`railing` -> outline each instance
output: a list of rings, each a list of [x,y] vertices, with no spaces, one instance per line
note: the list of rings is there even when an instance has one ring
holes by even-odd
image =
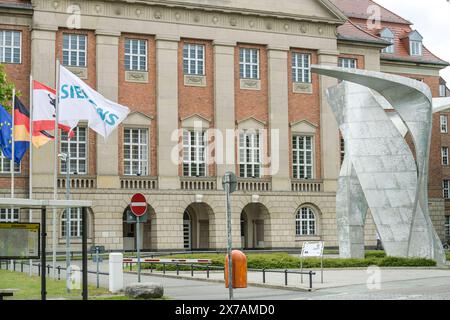
[[[95,189],[96,187],[96,177],[94,176],[74,176],[70,177],[70,188],[75,189]],[[57,187],[60,188],[66,188],[67,178],[62,176],[57,178]]]
[[[181,177],[180,180],[181,189],[184,190],[216,190],[216,187],[217,181],[215,177]]]
[[[292,180],[291,183],[292,191],[297,192],[322,192],[323,190],[323,182],[318,180]]]
[[[157,189],[158,185],[156,177],[148,177],[124,176],[120,178],[120,181],[121,189],[148,189],[152,190]]]
[[[255,191],[264,192],[271,191],[272,187],[272,183],[270,178],[238,178],[237,189],[239,191]]]

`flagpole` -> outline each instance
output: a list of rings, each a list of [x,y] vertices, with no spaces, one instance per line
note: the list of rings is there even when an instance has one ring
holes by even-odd
[[[11,168],[11,198],[14,198],[15,194],[15,187],[14,182],[15,172],[15,136],[14,132],[15,116],[15,99],[16,91],[14,87],[12,94],[12,112],[11,110],[12,118],[12,147]]]
[[[29,199],[33,199],[33,179],[32,181],[33,173],[33,145],[32,141],[33,137],[33,87],[34,89],[33,82],[33,78],[31,74],[30,75],[30,93],[29,97],[30,105],[30,120],[29,124],[30,136],[29,161]],[[29,274],[31,277],[32,273],[32,266],[33,262],[31,258],[29,261]],[[31,208],[29,211],[29,222],[32,223],[33,219],[33,211]]]
[[[60,79],[60,62],[58,58],[56,61],[56,88],[55,86],[56,91],[55,110],[55,124],[54,135],[55,139],[54,152],[54,200],[57,200],[57,185],[58,163],[59,136],[59,130],[58,126],[59,120],[59,113]],[[56,209],[53,209],[53,275],[56,279],[56,243],[57,239],[56,234]],[[70,230],[66,230],[66,232],[70,232]],[[68,271],[66,269],[66,274]]]

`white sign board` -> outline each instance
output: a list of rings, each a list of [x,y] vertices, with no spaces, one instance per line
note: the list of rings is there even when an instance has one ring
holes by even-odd
[[[319,241],[321,242],[306,242],[303,244],[302,251],[301,253],[302,257],[322,257],[323,253],[324,246],[324,242]]]

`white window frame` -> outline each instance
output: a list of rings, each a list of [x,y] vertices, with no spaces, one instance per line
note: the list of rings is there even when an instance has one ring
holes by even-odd
[[[239,176],[242,178],[261,178],[262,174],[262,169],[263,143],[262,134],[257,130],[244,130],[239,133]],[[249,137],[249,146],[247,146],[247,137]]]
[[[182,170],[185,177],[205,177],[208,175],[207,154],[207,143],[208,139],[206,131],[202,130],[197,130],[184,128],[183,131],[183,166]],[[204,167],[203,172],[202,171],[202,166]]]
[[[450,216],[445,216],[445,221],[444,225],[445,231],[445,235],[448,237],[450,237]]]
[[[82,208],[71,208],[70,211],[70,217],[71,215],[70,224],[70,237],[73,238],[81,238],[82,236]],[[61,231],[61,236],[63,239],[66,235],[66,225],[67,221],[66,217],[67,209],[66,209],[62,212],[61,217],[61,225],[60,223]]]
[[[22,64],[22,32],[15,30],[8,30],[2,29],[4,30],[0,30],[0,63],[17,64]],[[6,45],[7,34],[9,34],[11,39],[10,45]],[[15,61],[15,55],[18,49],[18,53],[19,59]],[[10,51],[7,56],[6,50]],[[17,43],[17,36],[19,45],[14,44]]]
[[[0,174],[10,174],[11,172],[11,160],[6,158],[3,154],[3,153],[0,149]],[[15,173],[21,174],[21,165],[14,162],[14,167]],[[8,168],[6,171],[5,166],[9,167]]]
[[[311,54],[298,52],[292,52],[292,72],[293,82],[298,83],[312,83],[311,72]]]
[[[16,223],[20,221],[20,209],[2,208],[0,210],[0,222],[3,223]]]
[[[189,75],[194,75],[205,76],[205,45],[202,44],[186,43],[183,46],[183,70],[184,74]],[[191,52],[194,51],[194,54]]]
[[[353,58],[339,58],[338,63],[339,61],[339,67],[352,69],[356,69],[358,68],[357,59]]]
[[[422,42],[420,41],[414,40],[410,40],[410,55],[413,56],[422,56],[422,50],[423,52],[422,46]]]
[[[448,117],[445,115],[440,115],[440,132],[443,133],[448,133]]]
[[[450,197],[450,189],[449,182],[450,184],[449,180],[443,180],[442,184],[443,194],[443,198],[445,199],[449,199]]]
[[[239,69],[240,79],[260,79],[260,50],[255,48],[239,48],[239,59],[240,67]],[[254,60],[255,56],[257,61]],[[246,75],[249,74],[250,76]],[[256,75],[255,73],[256,70]],[[255,55],[256,52],[256,56]]]
[[[67,147],[67,152],[70,152],[70,173],[74,175],[75,171],[77,175],[87,175],[88,173],[89,162],[88,149],[89,145],[88,140],[89,131],[87,127],[76,127],[74,130],[74,136],[68,141],[68,135],[65,131],[61,131],[60,147],[60,152],[64,153],[63,149],[63,145]],[[66,174],[67,165],[65,161],[60,160],[60,174]],[[85,141],[81,140],[79,134],[80,130],[84,130]],[[76,150],[76,154],[72,154],[71,150],[71,146],[74,146]],[[80,170],[81,166],[80,164],[83,160],[85,164],[84,170]],[[80,155],[81,151],[84,146],[84,157]],[[75,170],[73,170],[72,162],[74,164]]]
[[[123,132],[124,136],[123,141],[123,155],[124,175],[129,176],[149,176],[149,128],[125,127]],[[133,158],[133,150],[137,148],[137,159]],[[129,156],[127,156],[125,151],[126,147],[129,147]],[[133,138],[137,133],[137,142],[133,142]],[[127,132],[129,132],[129,141],[126,140]],[[134,168],[134,164],[137,164],[137,172]],[[129,169],[127,172],[127,164]]]
[[[83,34],[79,34],[63,33],[63,65],[71,67],[83,67],[81,68],[87,67],[88,53],[87,48],[88,50],[88,39],[87,35]],[[81,39],[84,38],[84,49],[80,49]],[[75,47],[72,47],[72,38],[76,37],[76,43]],[[65,37],[68,37],[68,47],[65,47],[64,42]],[[80,62],[80,58],[82,53],[84,54],[84,63]],[[72,62],[72,58],[74,54],[76,62],[74,65]],[[67,62],[64,57],[67,53]]]
[[[190,213],[186,210],[183,215],[183,248],[188,250],[192,249],[192,221]],[[185,219],[186,215],[188,218],[188,220]]]
[[[143,72],[147,71],[148,65],[148,44],[147,40],[143,39],[125,38],[124,50],[125,54],[125,70],[128,71],[143,71]],[[144,44],[144,53],[142,53],[142,44]],[[127,61],[130,62],[127,67]]]
[[[388,47],[382,49],[382,53],[384,53],[393,54],[395,51],[395,47],[394,38],[390,37],[382,37],[382,39],[391,43],[391,45],[387,46]]]
[[[296,230],[296,236],[313,236],[317,235],[317,217],[315,212],[312,208],[308,207],[301,207],[296,213],[295,222],[296,222],[295,226]]]
[[[292,155],[293,175],[294,179],[303,179],[310,180],[314,179],[314,145],[314,136],[308,135],[297,134],[292,136]],[[310,140],[310,149],[306,149],[307,140]],[[310,152],[310,159],[309,164],[307,160],[308,156],[308,152]],[[300,143],[303,139],[303,148],[300,148]],[[294,148],[294,139],[296,143],[297,147],[298,148]],[[303,175],[299,174],[302,169],[303,171]],[[308,169],[311,172],[308,175]],[[302,164],[300,160],[303,160],[303,164]],[[297,161],[295,162],[295,158]]]
[[[439,87],[439,96],[442,97],[446,97],[446,94],[447,88],[445,84],[440,84]]]
[[[441,147],[441,164],[445,166],[449,165],[449,148],[447,147]]]

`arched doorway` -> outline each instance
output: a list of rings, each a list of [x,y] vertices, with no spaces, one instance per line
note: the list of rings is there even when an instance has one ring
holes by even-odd
[[[183,214],[183,248],[187,250],[207,250],[215,247],[215,231],[214,214],[212,208],[205,203],[191,203],[186,209]]]
[[[256,249],[271,248],[271,239],[270,216],[268,210],[264,205],[257,203],[252,203],[245,206],[241,213],[241,244],[243,248],[250,249]]]
[[[155,250],[157,242],[156,215],[154,209],[148,204],[148,214],[149,216],[147,222],[143,223],[140,223],[140,237],[139,241],[141,250]],[[123,250],[133,251],[137,249],[137,227],[136,223],[130,223],[127,221],[131,213],[129,205],[124,211],[123,216]]]

